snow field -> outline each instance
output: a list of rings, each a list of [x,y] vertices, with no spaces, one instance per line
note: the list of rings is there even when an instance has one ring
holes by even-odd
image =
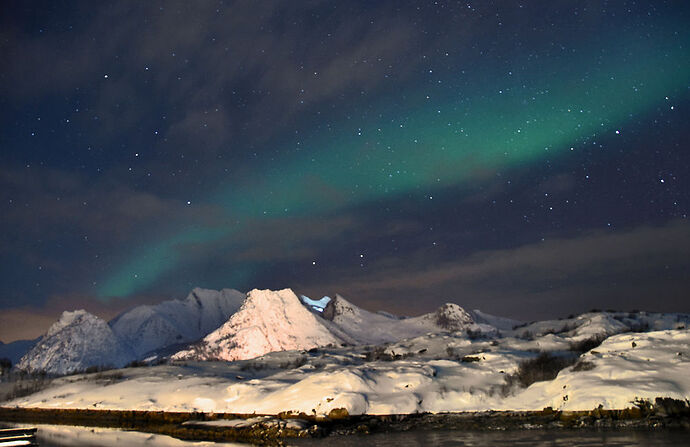
[[[521,350],[542,342],[538,338],[526,346],[524,341],[511,338],[501,339],[496,344],[486,340],[472,342],[458,335],[429,335],[386,346],[385,351],[427,350],[409,358],[392,361],[364,361],[362,357],[374,347],[358,347],[320,350],[316,352],[294,351],[275,353],[245,362],[201,362],[114,371],[112,380],[103,372],[99,381],[94,374],[59,378],[49,389],[5,404],[11,406],[55,408],[92,408],[272,414],[287,411],[326,415],[334,408],[346,408],[350,414],[393,414],[400,413],[499,410],[540,410],[547,407],[564,410],[590,410],[601,405],[606,409],[629,408],[637,398],[670,397],[680,399],[690,399],[690,332],[686,330],[668,330],[645,333],[629,333],[612,336],[595,349],[582,355],[581,360],[593,363],[593,369],[576,371],[569,367],[561,371],[555,380],[535,383],[525,389],[514,389],[506,397],[502,390],[506,375],[513,372],[521,360],[536,356],[535,352]],[[449,345],[456,351],[452,359],[437,358]],[[557,336],[548,334],[546,345],[562,345],[549,340]],[[478,361],[461,361],[464,356],[478,357]],[[300,367],[284,366],[291,363]]]

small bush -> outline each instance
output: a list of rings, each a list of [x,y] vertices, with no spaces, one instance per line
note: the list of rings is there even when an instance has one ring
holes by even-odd
[[[525,331],[524,331],[517,337],[528,341],[534,340],[534,336],[531,331],[527,330]]]
[[[573,342],[569,343],[570,351],[578,353],[582,353],[587,352],[599,346],[604,341],[606,337],[602,335],[591,337],[591,338]]]
[[[125,375],[120,371],[111,372],[101,371],[90,377],[90,380],[99,381],[104,381],[111,382],[121,380]]]
[[[645,332],[649,331],[650,327],[648,322],[644,321],[640,322],[638,322],[634,324],[630,325],[630,331],[633,332]]]
[[[44,389],[51,383],[50,380],[46,379],[44,375],[31,375],[16,382],[11,390],[4,396],[0,396],[0,401],[6,400],[10,400],[27,396],[35,393]]]
[[[145,362],[141,360],[133,360],[126,365],[125,368],[134,368],[147,366],[149,365]]]
[[[10,359],[6,358],[0,358],[0,370],[7,370],[11,369],[12,365],[12,363]]]
[[[532,359],[522,361],[519,363],[517,371],[513,374],[506,376],[506,385],[504,388],[504,395],[516,385],[525,388],[533,383],[541,381],[553,380],[561,370],[571,365],[576,361],[576,357],[557,357],[543,351],[540,355]]]
[[[526,322],[524,323],[518,324],[513,326],[512,329],[514,330],[525,327],[535,322]]]
[[[462,363],[468,363],[479,362],[481,359],[479,357],[473,356],[471,356],[467,355],[469,356],[464,356],[461,360]]]
[[[86,374],[90,374],[103,372],[115,369],[116,368],[112,365],[94,365],[80,371],[76,370],[69,374],[68,375]]]
[[[471,340],[477,340],[483,338],[483,334],[482,334],[481,330],[472,330],[468,328],[467,330],[466,328],[466,333],[467,337]]]
[[[395,354],[394,352],[388,353],[385,346],[376,346],[373,351],[366,351],[363,358],[365,362],[378,361],[392,361],[406,359],[415,355],[413,353]]]
[[[307,362],[307,358],[305,357],[300,356],[300,357],[293,359],[295,360],[289,361],[289,360],[279,365],[279,368],[287,370],[288,369],[296,369],[306,364]]]

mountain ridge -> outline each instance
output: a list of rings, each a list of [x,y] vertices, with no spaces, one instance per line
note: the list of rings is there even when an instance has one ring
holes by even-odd
[[[196,341],[225,322],[240,306],[245,296],[242,292],[231,289],[214,290],[194,288],[184,300],[168,300],[155,305],[139,305],[122,313],[107,323],[100,318],[83,310],[65,311],[40,339],[23,354],[16,365],[17,369],[32,372],[44,372],[60,375],[76,372],[92,367],[121,367],[133,361],[142,360],[159,352],[164,352],[171,347]]]

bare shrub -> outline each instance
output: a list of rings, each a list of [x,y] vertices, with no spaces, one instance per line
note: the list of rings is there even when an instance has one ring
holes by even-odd
[[[640,321],[630,325],[630,331],[633,332],[645,332],[649,331],[650,327],[648,322],[644,321]]]
[[[532,332],[528,330],[525,330],[520,334],[516,337],[529,341],[530,341],[534,340],[534,336]]]
[[[47,388],[51,381],[44,373],[38,373],[34,374],[24,374],[21,379],[16,380],[11,390],[3,396],[0,394],[0,401],[10,400],[27,396],[35,393]]]
[[[0,375],[2,375],[9,371],[12,367],[12,363],[10,359],[6,358],[0,358]]]
[[[377,361],[392,361],[406,359],[410,357],[414,356],[414,353],[395,354],[394,352],[386,352],[386,346],[377,346],[371,351],[366,351],[363,358],[366,362]]]
[[[461,360],[462,363],[470,363],[477,362],[481,361],[480,357],[475,356],[471,356],[467,355],[468,356],[464,356]]]
[[[473,330],[468,328],[467,330],[466,328],[466,333],[467,337],[471,340],[478,340],[484,338],[484,334],[479,330]]]
[[[142,360],[134,360],[125,365],[125,368],[135,368],[148,366],[148,364]]]
[[[307,362],[307,358],[302,356],[296,358],[291,361],[289,360],[279,365],[279,368],[287,370],[288,369],[296,369],[306,364]]]
[[[602,335],[598,335],[587,339],[571,342],[569,344],[570,351],[578,353],[582,353],[587,352],[599,346],[604,341],[606,337]]]
[[[533,383],[541,381],[553,380],[561,370],[571,365],[576,361],[576,357],[563,357],[555,356],[545,352],[541,352],[536,358],[522,361],[518,364],[518,368],[516,372],[505,377],[506,383],[503,388],[503,392],[507,395],[516,385],[525,388]]]

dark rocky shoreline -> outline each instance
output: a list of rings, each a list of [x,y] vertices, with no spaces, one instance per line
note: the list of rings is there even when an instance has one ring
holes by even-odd
[[[514,430],[537,429],[675,429],[690,430],[690,405],[685,401],[658,397],[654,402],[640,401],[635,403],[635,407],[623,410],[557,411],[547,408],[541,411],[496,411],[431,414],[427,413],[395,415],[348,415],[344,409],[333,410],[327,417],[316,417],[312,415],[285,413],[263,416],[245,414],[102,410],[74,409],[45,409],[0,407],[0,421],[18,423],[93,426],[132,430],[169,435],[180,439],[203,441],[236,441],[262,445],[282,445],[291,438],[309,438],[408,431],[413,430]],[[208,421],[235,420],[234,427],[207,425]]]

